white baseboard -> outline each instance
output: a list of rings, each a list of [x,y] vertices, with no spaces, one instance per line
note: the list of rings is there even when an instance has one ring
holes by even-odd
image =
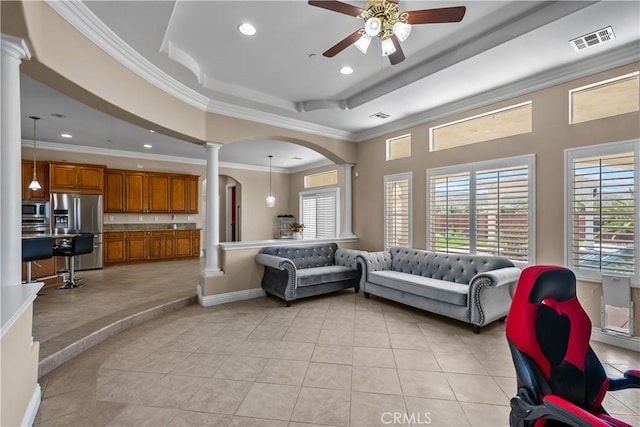
[[[603,332],[600,328],[592,328],[591,339],[595,341],[600,342],[627,349],[638,352],[640,352],[640,338],[636,337],[627,337],[619,335],[612,333]]]
[[[199,284],[197,288],[198,301],[201,306],[206,307],[228,303],[244,300],[262,297],[266,295],[262,288],[256,288],[245,290],[213,295],[205,296],[202,295],[202,291]]]
[[[41,386],[37,383],[24,415],[21,425],[31,427],[35,420],[36,415],[38,411],[41,400]]]

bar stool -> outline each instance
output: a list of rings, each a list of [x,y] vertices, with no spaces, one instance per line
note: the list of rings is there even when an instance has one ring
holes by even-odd
[[[58,289],[67,289],[79,287],[83,285],[83,279],[75,277],[75,256],[91,253],[93,250],[93,234],[87,233],[86,233],[73,236],[69,244],[61,244],[53,247],[53,255],[66,257],[67,270],[69,273],[68,279],[63,283],[65,284]]]
[[[53,248],[52,239],[49,237],[39,237],[35,238],[22,239],[22,262],[26,262],[26,283],[32,283],[32,267],[31,262],[41,260],[48,259],[53,256]]]

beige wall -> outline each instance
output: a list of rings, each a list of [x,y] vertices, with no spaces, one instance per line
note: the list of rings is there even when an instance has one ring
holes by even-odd
[[[39,342],[32,342],[32,327],[33,305],[29,303],[29,308],[24,311],[4,336],[0,340],[0,426],[20,426],[37,385]]]
[[[357,164],[354,171],[360,175],[354,178],[354,229],[360,240],[360,249],[379,250],[383,247],[383,175],[406,172],[413,172],[413,240],[415,248],[426,248],[426,169],[528,154],[535,154],[536,171],[536,264],[564,264],[564,149],[640,138],[640,122],[638,112],[572,125],[568,124],[569,99],[567,90],[636,71],[640,66],[636,63],[498,103],[357,144]],[[533,129],[531,133],[435,152],[428,152],[429,127],[445,123],[529,100],[533,101]],[[412,133],[412,157],[385,162],[385,139],[408,133]],[[600,322],[600,284],[581,284],[579,292],[585,303],[592,321],[597,326]],[[636,326],[636,334],[640,334],[640,302],[638,288],[634,292]]]

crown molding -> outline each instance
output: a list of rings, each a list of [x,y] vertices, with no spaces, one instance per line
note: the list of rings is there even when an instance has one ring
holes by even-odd
[[[581,61],[554,68],[515,82],[504,85],[407,117],[385,125],[354,133],[353,142],[360,142],[410,128],[453,115],[503,101],[574,80],[636,62],[640,60],[640,43],[632,42],[614,50],[608,51],[600,55],[587,58]]]
[[[38,149],[64,152],[107,156],[134,159],[160,161],[172,163],[188,164],[202,166],[206,166],[207,162],[206,159],[199,159],[150,153],[146,153],[131,151],[85,146],[67,144],[37,140],[37,145]],[[259,171],[264,172],[269,172],[269,166],[260,166],[227,162],[219,162],[219,167],[222,168]],[[277,167],[272,167],[272,172],[286,174],[294,173],[293,169]],[[32,149],[33,140],[28,140],[21,139],[21,147]],[[318,167],[315,162],[310,166],[305,166],[306,169]]]
[[[289,169],[289,173],[297,173],[306,171],[321,167],[332,165],[337,165],[333,162],[327,159],[323,159],[313,163],[300,166],[292,168]]]
[[[80,0],[45,0],[48,5],[82,34],[109,55],[143,79],[180,100],[201,110],[226,115],[233,117],[317,135],[347,140],[351,140],[353,135],[349,132],[294,119],[214,100],[207,97],[179,82],[146,59],[126,43],[105,24]]]

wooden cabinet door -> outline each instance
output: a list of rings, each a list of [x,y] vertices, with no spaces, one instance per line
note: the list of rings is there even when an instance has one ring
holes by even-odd
[[[192,247],[191,244],[191,230],[180,230],[175,232],[174,247],[174,257],[187,257],[191,256]]]
[[[65,192],[71,190],[78,191],[77,174],[77,170],[75,165],[69,164],[50,164],[49,172],[50,182],[50,191],[55,192]]]
[[[125,261],[126,257],[125,250],[125,236],[123,232],[108,232],[104,233],[103,248],[103,256],[105,264],[121,262]]]
[[[48,164],[40,162],[36,162],[36,177],[41,186],[41,190],[31,190],[28,188],[33,179],[33,162],[25,160],[21,162],[22,170],[22,200],[41,201],[49,201],[49,181]]]
[[[138,213],[147,212],[148,207],[147,177],[146,173],[131,172],[127,171],[125,175],[125,212]]]
[[[148,236],[149,248],[148,246],[149,252],[149,259],[160,259],[164,258],[162,241],[163,239],[161,232],[156,231],[152,231],[147,233],[149,237]]]
[[[183,213],[187,211],[187,183],[186,176],[181,175],[177,177],[173,175],[169,177],[170,181],[170,211],[174,213]]]
[[[129,261],[145,260],[148,256],[148,237],[145,232],[127,232],[125,238],[126,256],[126,260]]]
[[[98,194],[102,194],[104,181],[104,167],[94,166],[85,166],[81,165],[77,167],[78,185],[83,191]]]
[[[107,170],[105,173],[105,195],[104,212],[116,212],[120,213],[125,211],[125,202],[124,197],[125,187],[124,183],[125,179],[125,175],[124,171],[112,170]]]
[[[152,212],[165,213],[169,212],[169,176],[160,174],[148,174],[148,212]]]
[[[199,177],[197,176],[187,176],[187,213],[198,213],[199,201],[199,195],[198,191]]]
[[[196,257],[200,257],[200,230],[192,230],[191,233],[191,256]]]

